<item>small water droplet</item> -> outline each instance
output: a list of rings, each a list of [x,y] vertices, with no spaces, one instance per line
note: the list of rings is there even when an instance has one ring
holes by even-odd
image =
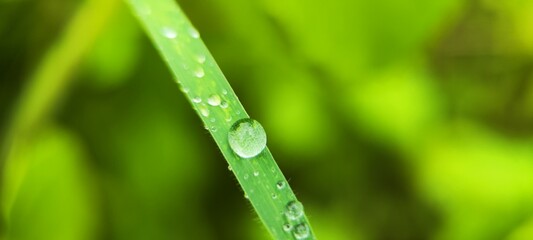
[[[209,97],[207,101],[209,105],[213,106],[217,106],[221,104],[221,99],[218,94],[214,94],[210,96]]]
[[[198,78],[203,78],[205,75],[205,73],[203,69],[204,68],[198,67],[194,72],[193,74]]]
[[[162,30],[162,34],[167,38],[171,39],[175,39],[177,36],[177,32],[173,29],[168,27],[164,27]]]
[[[273,174],[275,172],[275,168],[274,167],[270,167],[272,168],[270,169]]]
[[[287,223],[285,224],[283,224],[283,230],[287,232],[291,231],[293,227],[292,226],[291,224]]]
[[[180,87],[180,90],[185,93],[187,93],[191,90],[189,88],[185,87]]]
[[[298,239],[303,239],[308,238],[310,233],[309,228],[305,223],[302,223],[295,226],[293,232],[295,238]]]
[[[224,108],[228,108],[229,105],[227,101],[221,101],[220,106],[220,107],[226,109]]]
[[[197,59],[198,63],[202,64],[205,63],[206,59],[206,56],[202,54],[201,54],[197,56]]]
[[[279,181],[276,183],[276,187],[280,190],[284,188],[285,188],[286,183],[283,181]]]
[[[304,212],[303,206],[300,202],[296,201],[292,201],[287,204],[285,213],[288,218],[292,220],[296,220],[302,217]]]
[[[249,118],[245,118],[237,121],[232,125],[228,134],[229,145],[236,154],[243,158],[250,158],[254,157],[258,155],[265,149],[267,141],[267,137],[265,132],[263,128],[260,123],[255,120]]]
[[[259,171],[254,171],[253,175],[256,177],[260,175]]]
[[[277,194],[274,193],[270,196],[272,196],[272,199],[276,199],[277,198]]]
[[[240,115],[241,113],[242,112],[238,110],[237,112],[236,110],[236,115]]]
[[[227,90],[223,89],[222,91],[223,95],[227,95],[228,91],[227,93]]]
[[[201,103],[202,101],[202,99],[201,98],[197,96],[197,97],[192,98],[192,101],[195,103]]]
[[[248,193],[247,195],[245,192],[244,197],[247,199],[249,199]]]
[[[189,33],[192,38],[198,39],[200,36],[199,32],[194,28],[189,28]]]
[[[211,129],[212,132],[216,132],[217,130],[218,129],[214,126],[212,126]]]
[[[209,116],[209,111],[206,107],[205,105],[201,105],[199,108],[200,112],[202,116],[207,117]]]
[[[231,166],[232,165],[228,165],[228,170],[231,171],[233,170]]]
[[[246,181],[249,177],[249,175],[247,174],[246,175],[245,173],[244,178]]]
[[[230,122],[232,119],[233,118],[229,115],[225,118],[226,122]]]
[[[210,120],[212,123],[216,122],[216,119],[215,118],[211,118]]]

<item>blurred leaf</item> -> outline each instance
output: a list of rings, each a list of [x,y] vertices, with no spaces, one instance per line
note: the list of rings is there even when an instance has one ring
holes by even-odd
[[[96,235],[98,212],[98,201],[94,198],[95,190],[91,183],[91,179],[88,166],[84,164],[85,156],[79,140],[70,133],[64,130],[56,128],[47,128],[22,150],[20,154],[14,161],[26,163],[25,175],[10,213],[9,230],[9,239],[17,240],[52,239],[63,240],[82,239],[93,239]]]
[[[435,138],[420,161],[420,183],[424,192],[441,208],[446,219],[444,227],[440,233],[440,239],[474,239],[503,238],[518,220],[533,213],[533,174],[533,161],[533,151],[530,147],[532,141],[514,141],[506,139],[471,123],[458,123],[452,132],[440,135]]]
[[[87,56],[87,67],[88,74],[92,76],[89,83],[94,86],[102,88],[116,87],[128,80],[130,75],[134,73],[134,68],[139,58],[141,48],[139,39],[141,34],[140,27],[124,4],[121,4],[114,14],[103,33],[97,40],[94,47]]]

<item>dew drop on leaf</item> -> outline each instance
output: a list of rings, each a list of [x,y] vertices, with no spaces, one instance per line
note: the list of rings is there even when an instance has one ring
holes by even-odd
[[[195,103],[201,103],[202,101],[202,99],[201,98],[197,96],[197,97],[192,98],[192,101]]]
[[[298,239],[304,239],[308,238],[310,233],[309,228],[305,223],[302,223],[295,226],[293,232],[295,238]]]
[[[221,101],[220,106],[220,107],[226,109],[224,108],[228,108],[229,105],[227,101]]]
[[[207,101],[209,105],[213,106],[217,106],[221,104],[221,99],[218,94],[214,94],[210,96],[209,97]]]
[[[199,32],[194,28],[190,28],[189,31],[190,36],[195,39],[198,39],[200,36]]]
[[[197,56],[197,59],[198,63],[202,64],[205,63],[206,59],[206,56],[202,54],[201,54]]]
[[[291,231],[292,229],[292,225],[288,223],[287,223],[283,225],[283,230],[287,232]]]
[[[276,183],[276,187],[280,190],[286,187],[284,186],[286,185],[284,181],[279,181]]]
[[[292,220],[296,220],[302,217],[304,212],[303,206],[300,202],[296,201],[292,201],[287,204],[286,209],[285,215],[290,219]]]
[[[202,116],[207,117],[209,116],[209,110],[203,105],[199,107],[200,112]]]
[[[200,67],[196,69],[193,74],[198,78],[203,78],[205,75],[204,69]]]
[[[173,29],[168,27],[164,27],[162,30],[162,33],[166,38],[171,39],[175,39],[177,36],[177,32]]]
[[[245,118],[237,121],[232,125],[228,134],[228,138],[229,144],[232,150],[239,156],[243,158],[251,158],[256,156],[260,154],[266,147],[267,137],[264,129],[258,121],[249,118]]]

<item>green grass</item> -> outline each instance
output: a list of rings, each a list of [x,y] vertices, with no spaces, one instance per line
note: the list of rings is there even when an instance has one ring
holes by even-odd
[[[315,239],[307,218],[304,213],[300,216],[302,205],[298,202],[287,181],[267,148],[255,157],[244,159],[235,154],[228,142],[228,133],[233,124],[238,120],[250,117],[247,113],[201,39],[200,35],[173,0],[129,0],[130,5],[163,58],[168,65],[184,94],[190,102],[213,137],[249,200],[268,231],[274,239]]]

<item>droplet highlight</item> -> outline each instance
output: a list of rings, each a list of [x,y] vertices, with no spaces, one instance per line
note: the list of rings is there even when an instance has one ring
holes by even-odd
[[[259,171],[254,171],[253,175],[256,177],[260,175]]]
[[[232,125],[228,134],[228,138],[229,144],[232,150],[239,156],[243,158],[250,158],[254,157],[258,155],[266,148],[267,138],[266,134],[264,129],[258,121],[249,118],[245,118],[237,121]]]

